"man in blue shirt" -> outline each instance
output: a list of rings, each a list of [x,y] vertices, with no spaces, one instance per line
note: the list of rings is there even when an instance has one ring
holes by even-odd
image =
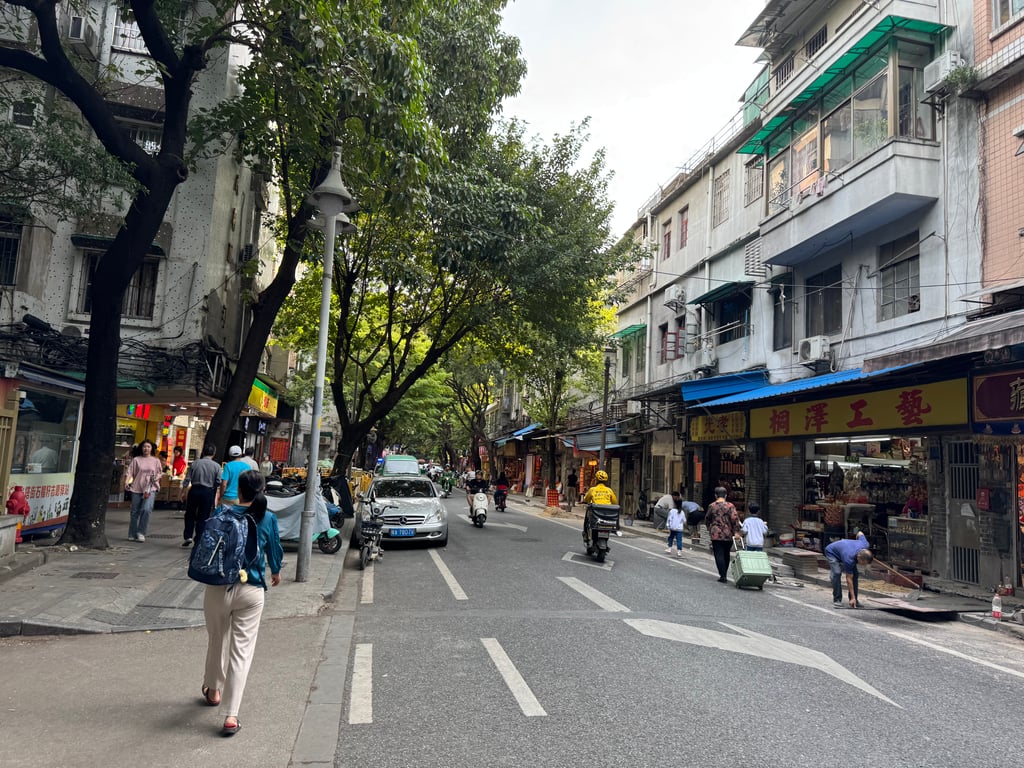
[[[244,472],[250,470],[250,466],[242,459],[243,453],[240,446],[234,445],[228,449],[229,460],[223,467],[221,486],[221,501],[223,505],[231,506],[238,503],[238,483],[240,475]]]
[[[829,564],[830,578],[833,594],[833,607],[838,608],[842,607],[842,590],[841,575],[845,572],[848,594],[851,608],[859,607],[858,585],[859,581],[858,564],[866,565],[872,562],[873,555],[869,548],[866,538],[862,532],[858,532],[855,539],[840,539],[826,546],[825,554]]]

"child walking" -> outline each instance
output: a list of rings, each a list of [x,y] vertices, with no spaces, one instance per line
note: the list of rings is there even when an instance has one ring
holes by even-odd
[[[683,540],[683,531],[686,524],[686,517],[679,509],[674,507],[669,512],[666,522],[666,526],[669,531],[667,542],[667,547],[665,552],[669,554],[674,554],[678,557],[682,558]]]
[[[746,540],[746,549],[753,551],[763,551],[764,537],[768,530],[766,523],[759,516],[760,506],[755,503],[751,503],[748,510],[749,514],[742,524],[741,529],[742,533]]]

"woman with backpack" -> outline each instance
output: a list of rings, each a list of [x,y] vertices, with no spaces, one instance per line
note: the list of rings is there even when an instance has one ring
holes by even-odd
[[[267,501],[263,494],[264,478],[258,470],[247,470],[240,475],[238,482],[238,503],[229,507],[221,507],[218,514],[242,517],[248,521],[245,560],[237,582],[226,585],[206,585],[204,599],[204,613],[208,635],[208,643],[202,692],[205,703],[210,706],[223,705],[225,716],[222,731],[223,736],[232,736],[241,729],[238,713],[254,651],[267,587],[265,562],[269,568],[271,585],[279,586],[283,555],[276,515],[267,510]]]

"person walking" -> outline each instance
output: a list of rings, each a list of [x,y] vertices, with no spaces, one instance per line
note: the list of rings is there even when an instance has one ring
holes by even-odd
[[[238,503],[230,507],[230,514],[251,516],[256,525],[257,557],[244,571],[246,581],[228,585],[206,585],[203,606],[208,638],[202,693],[204,701],[209,706],[221,706],[225,717],[222,728],[223,736],[233,736],[241,730],[239,711],[254,651],[267,589],[266,574],[268,568],[271,575],[270,584],[275,587],[280,584],[280,572],[284,561],[277,517],[267,509],[263,478],[259,471],[245,470],[238,479]]]
[[[241,460],[247,464],[250,469],[260,471],[260,466],[254,457],[254,448],[250,446],[244,449]]]
[[[125,488],[130,492],[131,504],[128,541],[145,542],[145,536],[150,518],[160,486],[160,480],[162,473],[162,464],[155,454],[156,445],[147,439],[139,445],[140,454],[132,459],[128,471],[128,482]]]
[[[682,557],[683,543],[683,533],[686,523],[685,514],[678,508],[673,508],[669,512],[666,524],[669,532],[668,536],[666,554],[673,554],[677,557]]]
[[[174,446],[171,467],[172,477],[177,478],[182,478],[186,473],[188,466],[183,454],[183,449],[179,446]]]
[[[250,470],[249,464],[242,459],[242,450],[238,445],[229,446],[228,453],[229,461],[223,466],[221,486],[221,503],[228,506],[236,504],[238,500],[238,480],[243,472]]]
[[[659,498],[655,505],[653,522],[657,530],[661,530],[665,528],[668,515],[672,509],[681,509],[681,494],[677,491],[673,491],[669,494],[666,494]]]
[[[266,454],[263,461],[260,464],[260,470],[263,475],[265,480],[269,478],[274,472],[274,465],[269,454]]]
[[[766,524],[759,516],[760,506],[756,503],[751,503],[748,508],[749,515],[743,522],[741,526],[741,531],[744,537],[746,544],[746,548],[751,551],[763,551],[764,537],[768,532],[768,528]]]
[[[185,511],[182,547],[189,547],[199,539],[206,521],[217,504],[221,486],[221,466],[213,458],[217,447],[211,443],[204,445],[202,457],[192,463],[186,472],[179,498],[185,502]]]
[[[842,608],[842,577],[845,572],[850,608],[859,608],[859,574],[857,566],[870,564],[873,560],[873,556],[863,532],[858,531],[855,539],[841,539],[833,542],[825,547],[824,553],[829,564],[830,578],[833,596],[833,608]]]
[[[570,511],[572,509],[577,500],[577,496],[579,479],[575,469],[570,469],[566,479],[565,496],[567,507]]]
[[[719,574],[718,582],[726,584],[729,562],[729,553],[733,543],[733,538],[740,532],[740,526],[736,509],[734,505],[726,500],[727,490],[719,485],[714,491],[716,500],[709,505],[706,514],[705,521],[710,537],[717,570]]]

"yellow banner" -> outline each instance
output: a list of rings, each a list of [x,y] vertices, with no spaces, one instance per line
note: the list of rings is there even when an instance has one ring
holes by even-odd
[[[254,383],[252,387],[247,401],[249,405],[264,414],[271,417],[276,417],[278,405],[278,398],[276,393],[265,384],[257,379]]]
[[[710,442],[742,439],[746,437],[747,420],[745,412],[736,411],[717,414],[689,416],[689,441],[694,442]]]
[[[839,435],[848,433],[890,431],[904,431],[941,426],[967,424],[967,379],[916,385],[837,398],[828,398],[750,410],[750,438],[781,438],[800,435]]]

